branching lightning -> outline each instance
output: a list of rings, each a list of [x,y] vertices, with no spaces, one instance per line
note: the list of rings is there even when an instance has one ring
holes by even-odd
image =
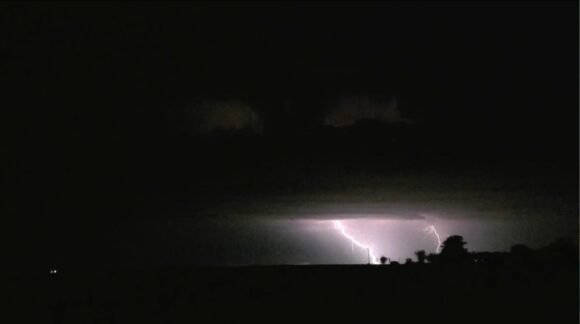
[[[434,234],[437,240],[437,246],[435,250],[435,253],[439,253],[442,243],[439,235],[434,225],[431,225],[424,229],[429,233],[430,233]]]
[[[372,251],[370,246],[363,244],[347,233],[344,227],[340,221],[338,220],[334,220],[334,225],[337,230],[345,237],[351,242],[351,246],[355,245],[359,247],[368,251],[370,258],[370,263],[373,264],[378,264],[378,259],[374,254]]]

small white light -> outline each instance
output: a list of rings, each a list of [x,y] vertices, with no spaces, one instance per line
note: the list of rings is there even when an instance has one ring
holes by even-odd
[[[55,269],[51,270],[50,271],[51,274],[56,274],[57,272],[57,270]]]

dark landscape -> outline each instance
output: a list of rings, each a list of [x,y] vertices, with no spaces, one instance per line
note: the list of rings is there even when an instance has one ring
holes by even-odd
[[[573,323],[577,321],[578,289],[579,284],[577,266],[578,247],[572,242],[558,242],[535,252],[522,245],[514,246],[510,253],[454,253],[453,248],[444,249],[441,254],[427,256],[431,263],[421,259],[403,264],[393,263],[386,265],[253,266],[237,267],[160,267],[108,269],[66,268],[54,273],[19,274],[10,278],[20,286],[13,299],[19,305],[27,305],[24,309],[15,308],[30,322],[76,323],[86,321],[88,316],[96,323],[182,323],[200,320],[226,322],[349,321],[400,321],[411,323],[438,321],[453,323],[523,322],[546,323],[557,319],[558,323]]]
[[[63,275],[59,278],[45,278],[29,281],[25,285],[35,284],[33,301],[26,304],[37,306],[35,313],[24,314],[23,318],[39,322],[76,323],[89,317],[109,323],[141,322],[146,323],[168,323],[194,321],[200,318],[231,321],[246,320],[269,322],[272,316],[284,317],[280,321],[313,319],[330,320],[370,320],[378,316],[411,323],[417,323],[435,318],[446,321],[480,323],[492,321],[511,321],[550,322],[557,313],[559,323],[575,323],[578,315],[574,308],[578,305],[577,292],[577,275],[574,267],[551,269],[512,269],[500,271],[496,268],[474,267],[458,270],[442,269],[427,265],[406,265],[402,266],[277,266],[197,269],[193,268],[130,270],[121,270],[110,273],[81,272]]]

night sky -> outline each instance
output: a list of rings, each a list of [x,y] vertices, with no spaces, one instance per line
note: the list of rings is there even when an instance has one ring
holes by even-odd
[[[3,161],[2,222],[9,254],[16,264],[34,263],[41,266],[88,265],[198,264],[204,265],[366,263],[367,252],[348,241],[337,229],[333,220],[340,220],[351,235],[380,255],[403,260],[421,248],[432,253],[438,244],[433,234],[424,230],[432,224],[442,236],[462,234],[470,251],[505,251],[518,242],[539,248],[561,237],[578,237],[578,3],[552,1],[548,2],[406,3],[156,3],[136,4],[17,3],[0,5],[1,152]]]

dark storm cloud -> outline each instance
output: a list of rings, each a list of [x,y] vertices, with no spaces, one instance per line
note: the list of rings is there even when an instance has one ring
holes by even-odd
[[[339,99],[334,107],[331,108],[324,117],[324,124],[329,126],[340,127],[352,125],[361,120],[370,120],[388,123],[411,123],[410,119],[404,118],[399,107],[397,97],[392,97],[386,100],[377,99],[370,96],[364,95],[352,96],[344,96]]]
[[[265,220],[286,219],[317,219],[360,218],[414,220],[427,218],[444,220],[521,221],[542,220],[549,224],[564,223],[574,217],[577,208],[570,202],[575,199],[569,195],[560,195],[544,188],[554,185],[553,180],[532,179],[527,181],[540,187],[533,189],[497,178],[465,177],[450,179],[444,176],[421,175],[410,177],[391,177],[374,175],[371,180],[367,177],[343,176],[325,180],[317,179],[317,182],[331,181],[349,183],[341,186],[300,191],[295,193],[255,195],[247,194],[221,198],[216,200],[207,199],[202,209],[199,203],[193,203],[194,208],[183,208],[179,214],[184,217],[195,217],[229,219],[261,219]]]
[[[304,196],[293,196],[269,198],[259,197],[244,197],[220,202],[207,208],[190,210],[186,209],[181,212],[184,217],[191,216],[198,218],[230,220],[239,219],[277,220],[300,219],[327,220],[347,218],[392,219],[403,219],[407,220],[424,219],[414,209],[400,203],[391,201],[375,202],[356,201],[352,199],[344,201],[339,201],[334,197],[316,197]]]
[[[538,243],[538,236],[578,234],[578,6],[574,3],[504,5],[498,4],[435,5],[388,3],[311,6],[307,4],[277,6],[173,3],[33,6],[15,3],[0,9],[2,102],[3,144],[8,161],[6,193],[0,206],[17,221],[9,241],[20,242],[24,232],[28,247],[13,252],[30,260],[29,253],[48,260],[62,253],[72,260],[106,255],[107,239],[117,224],[125,220],[131,229],[138,220],[161,222],[169,218],[194,224],[214,219],[249,220],[243,229],[228,228],[234,253],[242,259],[247,252],[264,247],[263,262],[282,262],[258,239],[240,251],[237,239],[254,238],[254,223],[294,219],[372,218],[465,220],[493,224],[498,220],[538,221],[523,243]],[[162,233],[140,236],[134,241],[157,245],[156,238],[172,236]],[[180,135],[229,133],[227,140]],[[508,231],[480,236],[489,241],[513,235]],[[205,234],[209,241],[224,241],[209,227]],[[210,256],[203,241],[195,257]],[[358,123],[362,126],[347,132],[332,130]],[[189,106],[184,114],[182,108],[192,98],[207,98]],[[149,248],[137,249],[146,259],[151,255]],[[420,120],[426,127],[405,127]],[[469,168],[473,177],[457,174]],[[501,174],[492,180],[487,173]]]
[[[188,108],[186,112],[192,133],[208,134],[218,131],[245,131],[253,133],[261,133],[263,128],[262,119],[256,110],[250,105],[238,100],[203,100]]]

